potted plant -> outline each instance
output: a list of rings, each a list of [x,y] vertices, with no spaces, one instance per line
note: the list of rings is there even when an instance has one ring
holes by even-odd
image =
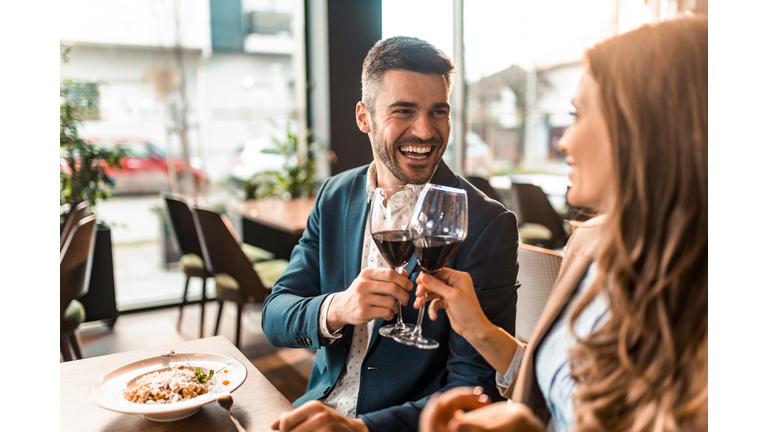
[[[278,170],[269,170],[257,173],[248,181],[243,182],[242,186],[245,193],[245,199],[277,197],[285,199],[313,196],[316,192],[318,184],[316,180],[316,160],[314,150],[315,143],[311,142],[311,132],[301,135],[293,132],[291,125],[289,122],[285,128],[285,135],[281,138],[272,137],[273,148],[262,149],[262,153],[278,155],[282,157],[284,161],[282,169]],[[301,154],[300,145],[306,143],[306,154]]]
[[[120,159],[125,155],[121,149],[100,147],[87,142],[80,137],[79,130],[83,116],[98,113],[98,84],[104,84],[67,79],[62,79],[60,87],[60,151],[61,157],[60,182],[60,217],[80,203],[87,200],[92,212],[99,200],[104,200],[116,194],[114,181],[106,172],[106,166],[121,167]],[[112,257],[111,232],[108,226],[101,220],[98,225],[89,288],[87,293],[79,299],[86,311],[86,321],[107,320],[111,326],[117,318]],[[71,46],[61,46],[61,60],[67,64]]]

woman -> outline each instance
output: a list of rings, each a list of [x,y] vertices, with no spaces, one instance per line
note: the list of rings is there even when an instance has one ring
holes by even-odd
[[[498,372],[497,380],[504,396],[513,401],[482,407],[488,398],[470,389],[456,389],[432,398],[421,415],[422,431],[463,430],[542,430],[550,422],[556,431],[656,431],[706,429],[708,408],[707,351],[708,329],[707,194],[707,18],[688,16],[650,25],[602,41],[585,53],[586,68],[573,102],[576,119],[558,144],[572,170],[569,203],[599,210],[600,216],[576,227],[566,251],[558,280],[528,346],[490,323],[479,307],[469,275],[446,268],[434,278],[422,273],[417,280],[421,297],[414,306],[432,298],[428,313],[432,319],[444,307],[454,330],[466,338]]]

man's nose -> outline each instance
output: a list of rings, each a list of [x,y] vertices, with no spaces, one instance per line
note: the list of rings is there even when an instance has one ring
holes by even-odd
[[[432,124],[429,115],[426,113],[418,115],[411,128],[411,131],[413,135],[425,141],[431,139],[435,133],[435,129]]]

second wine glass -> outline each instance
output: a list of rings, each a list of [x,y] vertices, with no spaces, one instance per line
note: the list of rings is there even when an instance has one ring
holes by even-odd
[[[408,226],[417,197],[413,186],[405,186],[380,187],[375,190],[369,219],[370,234],[388,265],[400,274],[412,256],[414,247]],[[402,319],[402,304],[398,303],[399,312],[396,323],[384,326],[379,329],[379,335],[387,337],[393,337],[411,332],[416,328],[413,324],[405,324]]]
[[[420,195],[409,224],[409,229],[413,240],[416,256],[420,266],[425,273],[433,275],[440,271],[454,254],[467,236],[468,222],[467,196],[465,190],[432,184],[427,184]],[[422,324],[424,312],[423,303],[418,314],[416,327],[413,332],[395,337],[395,341],[424,349],[434,349],[439,347],[439,343],[422,335]]]

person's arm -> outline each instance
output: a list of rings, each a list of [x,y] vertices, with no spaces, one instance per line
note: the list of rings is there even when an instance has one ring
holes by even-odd
[[[510,333],[514,333],[516,296],[517,263],[517,226],[514,214],[507,211],[496,216],[467,248],[459,251],[459,255],[453,265],[471,275],[481,309],[490,322]],[[496,388],[495,371],[466,339],[450,329],[448,339],[449,353],[446,365],[447,373],[444,377],[444,383],[438,391],[444,392],[454,387],[467,386],[482,386],[483,390],[494,400],[502,399]],[[428,396],[415,401],[374,412],[360,415],[370,430],[375,431],[402,430],[415,430],[418,426],[418,417],[428,400]]]
[[[320,342],[318,323],[321,304],[328,294],[321,291],[319,258],[319,231],[321,216],[320,211],[328,182],[327,180],[319,190],[314,207],[307,221],[306,227],[298,245],[294,248],[288,267],[274,285],[271,293],[264,302],[262,314],[262,327],[269,342],[274,346],[295,348],[304,347],[319,348]]]
[[[505,330],[493,324],[485,315],[481,307],[474,288],[472,278],[468,273],[446,268],[434,277],[424,273],[420,274],[416,281],[418,283],[417,296],[425,296],[429,291],[430,295],[427,300],[418,297],[415,303],[416,308],[430,299],[435,299],[428,305],[429,319],[436,320],[439,309],[445,309],[448,316],[453,330],[467,340],[499,374],[504,375],[507,371],[520,343]]]

